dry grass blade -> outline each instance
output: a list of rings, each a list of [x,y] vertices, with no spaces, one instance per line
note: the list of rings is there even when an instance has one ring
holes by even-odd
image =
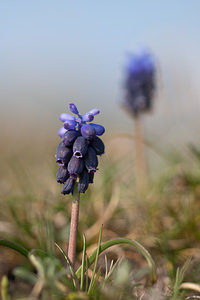
[[[181,284],[179,288],[180,289],[186,289],[193,290],[200,293],[200,285],[195,283],[187,282],[185,282]]]

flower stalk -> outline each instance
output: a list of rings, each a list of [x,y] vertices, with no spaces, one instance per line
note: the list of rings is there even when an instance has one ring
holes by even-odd
[[[141,120],[141,116],[139,115],[134,118],[133,117],[134,123],[134,133],[135,131],[134,140],[134,145],[135,165],[136,183],[137,191],[140,192],[146,190],[148,183],[148,169],[146,156],[144,140],[144,133]]]
[[[76,252],[77,240],[78,226],[79,212],[79,208],[80,194],[75,187],[75,193],[74,193],[72,202],[71,219],[70,232],[68,250],[68,257],[73,268],[75,266]]]

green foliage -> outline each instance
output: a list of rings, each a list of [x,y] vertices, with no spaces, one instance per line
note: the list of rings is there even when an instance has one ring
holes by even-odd
[[[119,270],[116,271],[116,268],[119,264],[119,258],[114,265],[112,261],[108,272],[108,262],[106,257],[106,270],[103,277],[102,268],[97,266],[100,254],[111,247],[120,244],[127,244],[136,248],[146,259],[149,266],[152,281],[156,281],[156,275],[155,264],[151,256],[145,248],[136,241],[130,240],[124,238],[112,240],[101,244],[103,226],[101,226],[97,247],[97,248],[87,259],[86,250],[86,241],[85,237],[83,238],[84,244],[83,243],[82,263],[78,270],[75,273],[67,256],[61,247],[56,244],[56,246],[60,251],[64,257],[67,263],[67,268],[63,266],[60,260],[50,253],[49,254],[37,249],[34,249],[29,252],[18,245],[11,242],[0,243],[4,246],[13,249],[28,258],[31,263],[37,272],[37,276],[30,271],[20,268],[15,269],[15,275],[27,280],[33,287],[30,297],[38,298],[42,294],[43,296],[47,292],[58,297],[62,297],[72,292],[81,292],[85,292],[88,297],[96,297],[97,294],[103,295],[103,290],[112,277],[116,285],[123,285],[128,282],[129,275],[126,269],[123,276],[122,267],[119,276]],[[93,262],[94,264],[89,284],[88,283],[89,276],[88,275],[89,268]],[[4,293],[5,288],[2,287],[2,293]]]
[[[131,157],[131,151],[118,159],[114,157],[102,160],[101,169],[97,175],[95,183],[81,199],[81,203],[77,253],[77,270],[70,269],[70,264],[64,251],[69,233],[69,224],[71,208],[71,198],[60,195],[60,188],[55,181],[55,168],[50,165],[43,167],[47,175],[45,183],[39,184],[30,172],[26,170],[26,161],[12,160],[13,188],[5,192],[1,189],[0,234],[0,251],[8,246],[26,256],[31,263],[32,268],[23,260],[17,268],[9,260],[9,251],[7,258],[6,250],[1,256],[7,260],[5,274],[12,269],[16,281],[28,282],[28,288],[22,295],[30,295],[36,286],[41,293],[39,297],[43,299],[116,299],[165,299],[178,300],[200,295],[198,291],[183,288],[186,281],[198,285],[200,281],[200,233],[199,229],[200,219],[200,171],[199,150],[194,146],[187,157],[180,156],[176,153],[162,156],[166,163],[157,177],[154,175],[150,180],[150,186],[146,192],[136,196],[134,182],[134,174]],[[98,238],[98,230],[103,223],[104,229],[103,239],[95,251]],[[157,282],[153,283],[149,279],[155,279],[155,269],[158,269]],[[185,268],[184,263],[192,255],[189,267]],[[156,262],[156,267],[147,254],[146,248]],[[135,240],[139,241],[144,247],[137,247]],[[82,241],[83,231],[85,236]],[[29,251],[40,248],[40,250]]]

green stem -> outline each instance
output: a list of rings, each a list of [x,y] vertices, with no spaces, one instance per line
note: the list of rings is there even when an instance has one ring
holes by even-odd
[[[74,198],[73,196],[71,215],[71,220],[70,233],[68,249],[68,257],[71,263],[72,267],[74,267],[75,263],[76,253],[77,239],[78,225],[79,211],[79,207],[80,193],[76,191],[73,193],[75,193]]]

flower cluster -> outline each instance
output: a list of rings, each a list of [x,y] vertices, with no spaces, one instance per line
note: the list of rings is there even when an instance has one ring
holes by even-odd
[[[137,116],[140,112],[145,111],[150,111],[152,107],[152,100],[154,95],[156,70],[155,62],[153,56],[145,49],[143,49],[138,52],[133,54],[130,54],[126,68],[125,89],[126,91],[124,104],[125,108],[135,116]]]
[[[95,115],[99,114],[99,109],[93,109],[82,116],[79,113],[76,105],[72,103],[69,105],[70,111],[76,115],[76,117],[67,113],[63,113],[60,115],[60,119],[65,125],[59,129],[58,133],[61,138],[61,141],[58,146],[56,152],[56,161],[59,166],[57,173],[57,182],[63,184],[62,194],[66,194],[73,193],[75,183],[78,179],[78,191],[84,194],[88,187],[89,183],[93,183],[94,173],[97,169],[98,163],[97,155],[100,155],[104,153],[104,142],[97,136],[101,136],[105,131],[104,127],[98,124],[92,123]]]

